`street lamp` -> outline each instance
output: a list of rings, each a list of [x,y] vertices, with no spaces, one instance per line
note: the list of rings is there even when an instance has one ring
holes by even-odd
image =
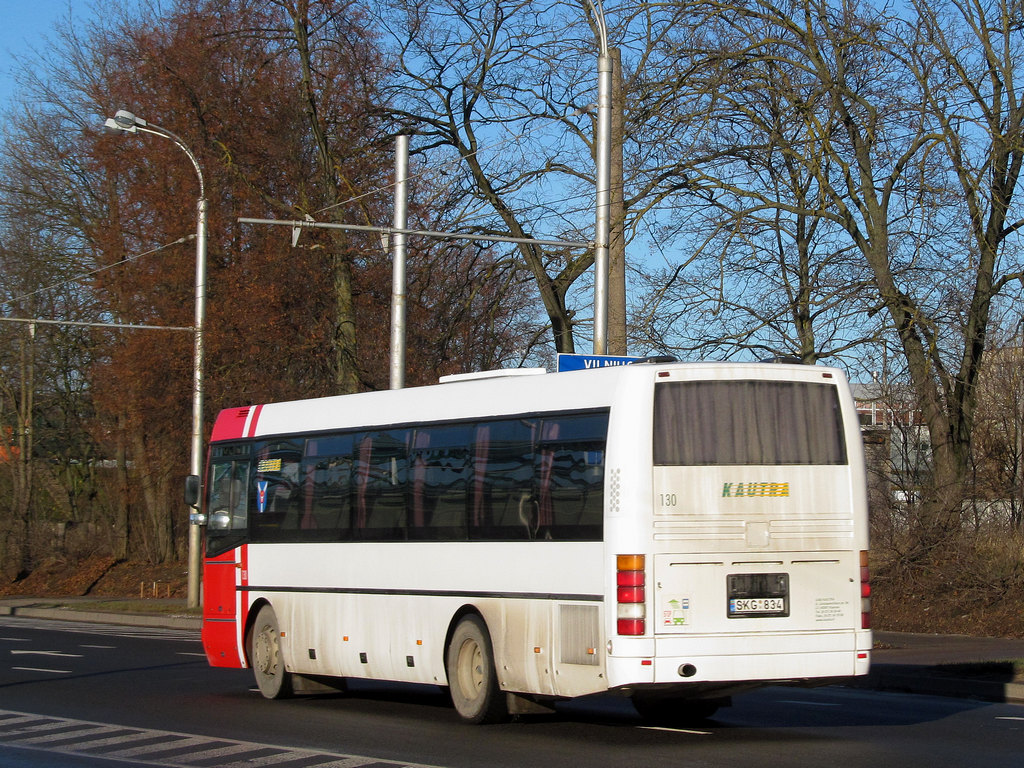
[[[125,110],[118,110],[114,117],[106,120],[103,126],[108,130],[134,134],[140,132],[153,134],[170,140],[186,154],[194,166],[199,181],[198,218],[196,234],[194,336],[194,352],[190,475],[202,477],[203,435],[203,362],[204,354],[203,333],[206,309],[206,201],[203,174],[195,156],[178,136],[169,130],[150,123]],[[201,563],[201,535],[199,518],[194,513],[190,518],[188,548],[188,607],[194,608],[199,606]]]

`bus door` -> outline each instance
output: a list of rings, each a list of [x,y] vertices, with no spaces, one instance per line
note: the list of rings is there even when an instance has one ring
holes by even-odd
[[[206,547],[203,578],[203,616],[202,641],[211,666],[244,667],[240,633],[242,615],[238,589],[245,575],[246,542],[248,531],[250,452],[248,444],[225,444],[212,446],[208,477]]]

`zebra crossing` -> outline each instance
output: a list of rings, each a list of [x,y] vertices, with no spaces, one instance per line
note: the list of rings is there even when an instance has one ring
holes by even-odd
[[[53,717],[0,709],[0,744],[26,749],[103,758],[139,766],[166,768],[315,768],[438,768],[433,766],[360,756],[294,748],[175,732],[122,726],[67,718]]]

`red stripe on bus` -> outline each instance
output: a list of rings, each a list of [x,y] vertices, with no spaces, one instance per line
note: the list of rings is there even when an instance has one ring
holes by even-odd
[[[211,441],[229,440],[243,437],[245,421],[249,408],[229,408],[221,411],[216,418],[211,435]]]
[[[263,406],[264,405],[258,405],[254,407],[253,414],[249,423],[249,428],[246,437],[254,437],[257,425]]]
[[[224,409],[218,415],[212,429],[211,442],[226,440],[231,440],[254,436],[259,418],[263,405]]]

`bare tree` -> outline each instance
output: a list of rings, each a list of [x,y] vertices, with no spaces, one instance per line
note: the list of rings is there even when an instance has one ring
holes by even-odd
[[[91,346],[88,332],[79,327],[53,325],[46,321],[56,315],[79,318],[85,297],[64,281],[72,264],[58,234],[47,228],[46,217],[12,192],[10,174],[4,177],[8,192],[0,206],[0,294],[2,303],[0,329],[0,464],[5,468],[5,502],[0,512],[0,548],[6,576],[12,577],[29,570],[46,554],[60,554],[65,540],[56,534],[83,520],[80,505],[96,488],[92,464],[93,446],[86,429],[91,407],[80,372],[90,361]]]
[[[542,52],[554,45],[548,17],[525,1],[479,0],[471,3],[442,3],[429,7],[413,2],[397,2],[383,9],[382,24],[390,32],[395,50],[396,76],[389,99],[394,119],[418,133],[415,151],[447,150],[432,155],[452,161],[446,197],[459,205],[443,204],[445,208],[462,210],[455,224],[474,232],[525,238],[542,236],[580,239],[576,223],[536,196],[539,183],[562,185],[572,195],[581,172],[551,150],[540,150],[535,142],[523,141],[523,134],[554,120],[578,137],[581,129],[579,104],[565,109],[580,76],[577,65],[567,76],[568,84],[549,78],[550,57]],[[574,351],[574,313],[566,300],[570,287],[592,265],[592,253],[552,249],[529,242],[516,245],[518,256],[533,275],[551,327],[557,352]]]
[[[920,520],[921,542],[933,542],[957,526],[968,462],[975,387],[991,302],[1018,274],[1013,263],[999,264],[1000,244],[1016,228],[1008,224],[1019,167],[1019,109],[1013,79],[1016,54],[1008,11],[993,21],[979,6],[940,6],[957,12],[918,18],[921,36],[909,35],[902,19],[865,3],[833,3],[826,0],[792,0],[781,5],[757,1],[744,4],[692,3],[691,53],[706,102],[706,131],[691,143],[711,149],[703,154],[698,185],[707,190],[726,189],[753,210],[764,205],[828,222],[829,236],[839,230],[861,259],[863,274],[869,278],[877,302],[867,314],[883,313],[896,336],[932,445],[932,488]],[[778,166],[800,169],[784,206],[765,196],[761,183],[751,183],[748,153],[770,147],[786,161]],[[764,120],[751,118],[749,91],[756,86],[773,91],[784,114],[805,126],[798,137],[763,131]],[[972,45],[936,45],[940,30]],[[957,225],[972,222],[972,241],[956,237]],[[802,179],[811,184],[807,198],[792,195]]]
[[[419,135],[413,147],[446,173],[445,192],[458,214],[450,219],[452,226],[473,232],[587,242],[593,239],[595,187],[595,112],[598,44],[593,26],[592,4],[575,0],[540,4],[524,0],[482,0],[426,4],[410,0],[381,4],[380,23],[396,62],[388,101],[394,117]],[[614,109],[622,170],[614,190],[613,246],[622,254],[654,220],[666,202],[688,185],[677,157],[665,144],[665,83],[681,78],[671,36],[683,17],[678,7],[667,5],[605,7],[612,51],[620,61],[621,97]],[[573,352],[589,322],[591,252],[523,243],[513,253],[534,278],[557,352]]]

